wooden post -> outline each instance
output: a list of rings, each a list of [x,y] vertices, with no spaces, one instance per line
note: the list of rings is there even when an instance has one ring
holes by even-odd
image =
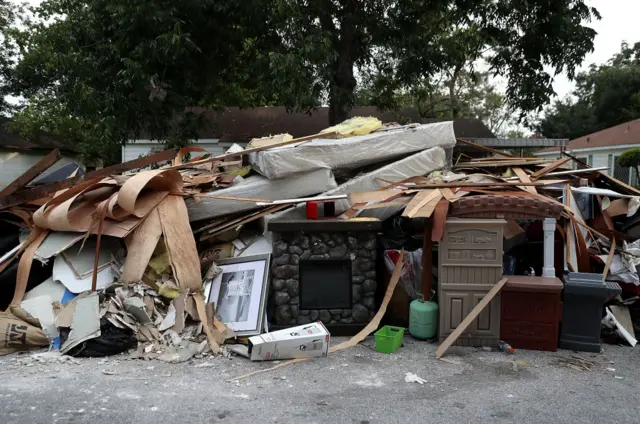
[[[433,223],[432,218],[428,218],[425,223],[424,236],[421,264],[421,291],[424,296],[425,300],[429,300],[431,298],[432,278],[433,280],[432,271],[432,258],[433,250],[432,233]]]

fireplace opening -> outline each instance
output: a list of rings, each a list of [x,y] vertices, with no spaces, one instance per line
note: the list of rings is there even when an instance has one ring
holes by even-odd
[[[339,309],[343,308],[348,309],[352,307],[352,290],[351,286],[352,280],[351,260],[300,260],[299,265],[300,309]]]

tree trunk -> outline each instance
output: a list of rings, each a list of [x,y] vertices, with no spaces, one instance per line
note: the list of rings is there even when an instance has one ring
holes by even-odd
[[[453,74],[449,83],[449,97],[451,105],[451,118],[456,119],[459,114],[459,109],[458,100],[455,94],[455,90],[458,78],[464,64],[458,64],[455,68]]]
[[[356,82],[354,75],[356,31],[357,30],[353,21],[355,17],[355,7],[352,7],[352,13],[347,13],[342,20],[340,30],[340,39],[337,46],[338,56],[333,66],[329,97],[329,125],[332,126],[340,123],[347,119],[352,105]]]

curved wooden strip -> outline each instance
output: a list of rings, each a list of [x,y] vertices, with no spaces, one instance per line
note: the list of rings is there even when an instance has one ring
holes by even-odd
[[[124,183],[120,190],[118,197],[118,204],[127,212],[135,216],[140,218],[145,216],[165,198],[172,192],[181,192],[183,185],[181,175],[177,170],[162,170],[144,171],[135,175]]]

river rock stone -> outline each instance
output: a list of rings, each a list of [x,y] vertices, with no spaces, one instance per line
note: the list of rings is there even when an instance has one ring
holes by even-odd
[[[358,247],[358,242],[356,238],[351,236],[350,236],[348,237],[347,238],[347,245],[350,250],[356,250]]]
[[[289,296],[292,298],[299,295],[299,284],[298,280],[292,279],[290,279],[285,282]]]
[[[299,315],[296,320],[298,325],[308,324],[312,322],[312,321],[308,315]]]
[[[298,275],[298,268],[297,266],[287,265],[283,265],[275,268],[274,274],[276,278],[282,279],[286,279],[285,280]]]
[[[289,323],[289,322],[292,318],[292,316],[290,308],[288,305],[280,305],[282,306],[278,306],[276,313],[278,318],[278,321],[283,324]]]
[[[374,297],[366,297],[362,300],[362,304],[368,308],[370,310],[374,310],[375,308],[375,301]]]
[[[295,245],[291,245],[288,250],[290,254],[302,255],[304,251],[301,247]]]
[[[300,260],[300,256],[296,254],[291,254],[290,260],[290,264],[293,265],[299,265]]]
[[[317,321],[319,318],[319,311],[317,310],[312,310],[310,314],[311,321]]]
[[[369,310],[363,305],[358,303],[353,306],[352,311],[352,315],[353,319],[357,322],[364,322],[368,321],[369,317]]]
[[[347,318],[351,317],[351,315],[352,311],[349,309],[344,309],[346,310],[342,310],[341,315],[342,318]]]
[[[347,247],[345,244],[341,244],[331,249],[329,252],[330,257],[336,259],[341,259],[347,252]]]
[[[338,244],[345,244],[346,242],[346,237],[341,233],[334,233],[332,237],[334,241]]]
[[[371,239],[365,242],[364,244],[364,248],[370,251],[372,251],[376,249],[376,240],[375,238],[371,238]]]
[[[306,260],[310,259],[311,253],[311,251],[309,250],[305,250],[300,256],[300,260]]]
[[[292,305],[290,306],[291,312],[291,314],[293,318],[297,318],[299,315],[299,307],[296,305]]]
[[[287,303],[290,299],[290,297],[288,293],[283,291],[279,291],[275,293],[274,298],[274,303],[277,305],[283,305]]]
[[[288,254],[282,254],[282,255],[275,257],[273,261],[276,265],[285,265],[289,264],[290,260],[290,255]]]
[[[286,242],[282,241],[278,241],[273,243],[273,253],[274,257],[277,257],[287,252],[288,245]]]
[[[320,310],[319,313],[319,318],[323,323],[328,324],[329,324],[332,318],[331,315],[328,310]]]
[[[289,302],[292,305],[298,305],[299,303],[299,296],[295,296],[294,298],[293,296]]]
[[[376,290],[377,285],[375,280],[368,279],[367,278],[362,285],[363,291],[366,293],[375,292]]]
[[[352,288],[352,301],[357,302],[359,302],[362,298],[362,287],[359,285],[353,285]]]
[[[373,271],[368,271],[364,273],[365,277],[369,279],[376,279],[376,275],[377,275],[375,270],[371,270]]]
[[[322,243],[316,243],[311,249],[312,253],[315,255],[321,254],[325,254],[329,252],[329,248],[326,244]]]
[[[352,276],[352,282],[355,284],[361,284],[365,281],[365,277],[361,275],[356,275]]]
[[[271,288],[276,291],[278,291],[283,290],[283,289],[285,286],[285,280],[276,278],[274,278],[271,283]]]

